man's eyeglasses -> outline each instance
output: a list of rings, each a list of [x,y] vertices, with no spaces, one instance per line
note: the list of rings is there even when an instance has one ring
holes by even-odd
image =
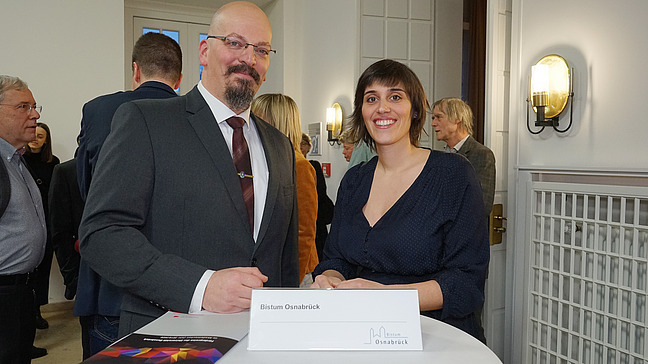
[[[19,110],[27,113],[33,110],[38,111],[36,112],[41,113],[42,109],[42,107],[43,106],[34,104],[35,105],[25,104],[14,105],[6,104],[0,104],[2,106],[12,106]]]
[[[248,48],[248,46],[252,46],[256,55],[261,58],[268,58],[271,53],[276,53],[276,50],[271,49],[269,46],[261,45],[257,45],[245,42],[239,38],[235,37],[216,36],[210,35],[206,37],[208,39],[212,38],[222,40],[226,45],[230,49],[236,51],[241,51]]]

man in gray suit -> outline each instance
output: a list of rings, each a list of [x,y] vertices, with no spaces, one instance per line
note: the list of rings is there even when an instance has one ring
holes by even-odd
[[[268,18],[259,7],[249,2],[229,2],[213,15],[208,37],[199,44],[199,58],[204,68],[201,82],[185,96],[161,100],[140,100],[123,104],[114,115],[111,132],[101,151],[90,188],[81,228],[81,253],[93,269],[109,281],[125,290],[120,319],[120,336],[132,332],[170,310],[185,312],[209,311],[223,313],[238,312],[249,308],[252,288],[264,286],[298,286],[297,219],[294,150],[284,135],[249,112],[249,105],[265,77],[270,61],[272,31]],[[233,158],[239,154],[241,126],[230,127],[230,116],[243,118],[242,132],[249,150],[251,173],[237,172]],[[253,212],[248,204],[242,180],[249,178],[253,181]]]
[[[481,185],[486,216],[489,216],[493,206],[495,183],[495,160],[493,152],[487,147],[475,140],[472,136],[473,114],[469,106],[459,98],[444,98],[435,102],[433,106],[433,115],[432,126],[435,130],[437,140],[443,140],[448,144],[443,148],[449,152],[456,152],[466,157],[471,163],[476,172]]]

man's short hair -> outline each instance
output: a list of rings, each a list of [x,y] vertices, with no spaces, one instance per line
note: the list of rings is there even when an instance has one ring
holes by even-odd
[[[5,98],[5,92],[10,91],[8,90],[22,91],[28,88],[28,84],[17,77],[5,75],[0,75],[0,103]]]
[[[144,77],[149,78],[160,77],[167,81],[177,82],[180,78],[182,70],[182,52],[178,43],[168,36],[158,33],[149,32],[143,35],[139,38],[134,46],[132,54],[132,62],[137,63],[141,70]]]
[[[473,113],[470,107],[465,102],[458,98],[449,97],[447,98],[443,98],[437,101],[433,104],[433,108],[438,106],[448,117],[451,121],[458,120],[460,125],[469,135],[473,135]]]

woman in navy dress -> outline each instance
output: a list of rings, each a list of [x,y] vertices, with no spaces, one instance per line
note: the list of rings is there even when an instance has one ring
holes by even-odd
[[[423,88],[416,75],[406,66],[393,60],[381,60],[370,66],[361,76],[357,85],[348,134],[355,141],[362,140],[379,154],[368,162],[353,167],[345,175],[340,185],[330,233],[324,249],[324,260],[315,268],[313,288],[413,288],[418,290],[421,313],[457,327],[480,339],[481,325],[475,313],[484,303],[484,287],[489,258],[487,225],[482,213],[483,205],[480,186],[471,164],[461,155],[431,150],[417,146],[430,107]]]

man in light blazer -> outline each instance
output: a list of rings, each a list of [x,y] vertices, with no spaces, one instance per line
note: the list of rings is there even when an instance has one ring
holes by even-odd
[[[449,152],[456,152],[466,157],[471,163],[481,184],[486,216],[489,216],[493,206],[495,183],[495,160],[493,152],[487,147],[475,140],[472,136],[473,114],[469,106],[459,98],[444,98],[435,102],[433,106],[433,115],[432,126],[435,130],[437,140],[444,140],[447,144],[444,149]]]
[[[103,146],[91,185],[81,226],[81,254],[96,272],[125,291],[120,318],[120,336],[132,332],[168,311],[191,312],[205,310],[222,313],[238,312],[249,308],[252,288],[264,286],[298,286],[297,219],[294,154],[291,144],[284,135],[249,112],[249,105],[265,77],[270,61],[272,31],[267,17],[260,8],[250,2],[229,2],[213,15],[208,38],[200,42],[199,57],[204,68],[201,82],[185,96],[163,100],[141,100],[123,104],[114,115],[111,132]],[[251,227],[238,173],[232,157],[233,129],[226,120],[233,116],[242,117],[245,122],[242,129],[250,154],[254,192],[253,222]]]

